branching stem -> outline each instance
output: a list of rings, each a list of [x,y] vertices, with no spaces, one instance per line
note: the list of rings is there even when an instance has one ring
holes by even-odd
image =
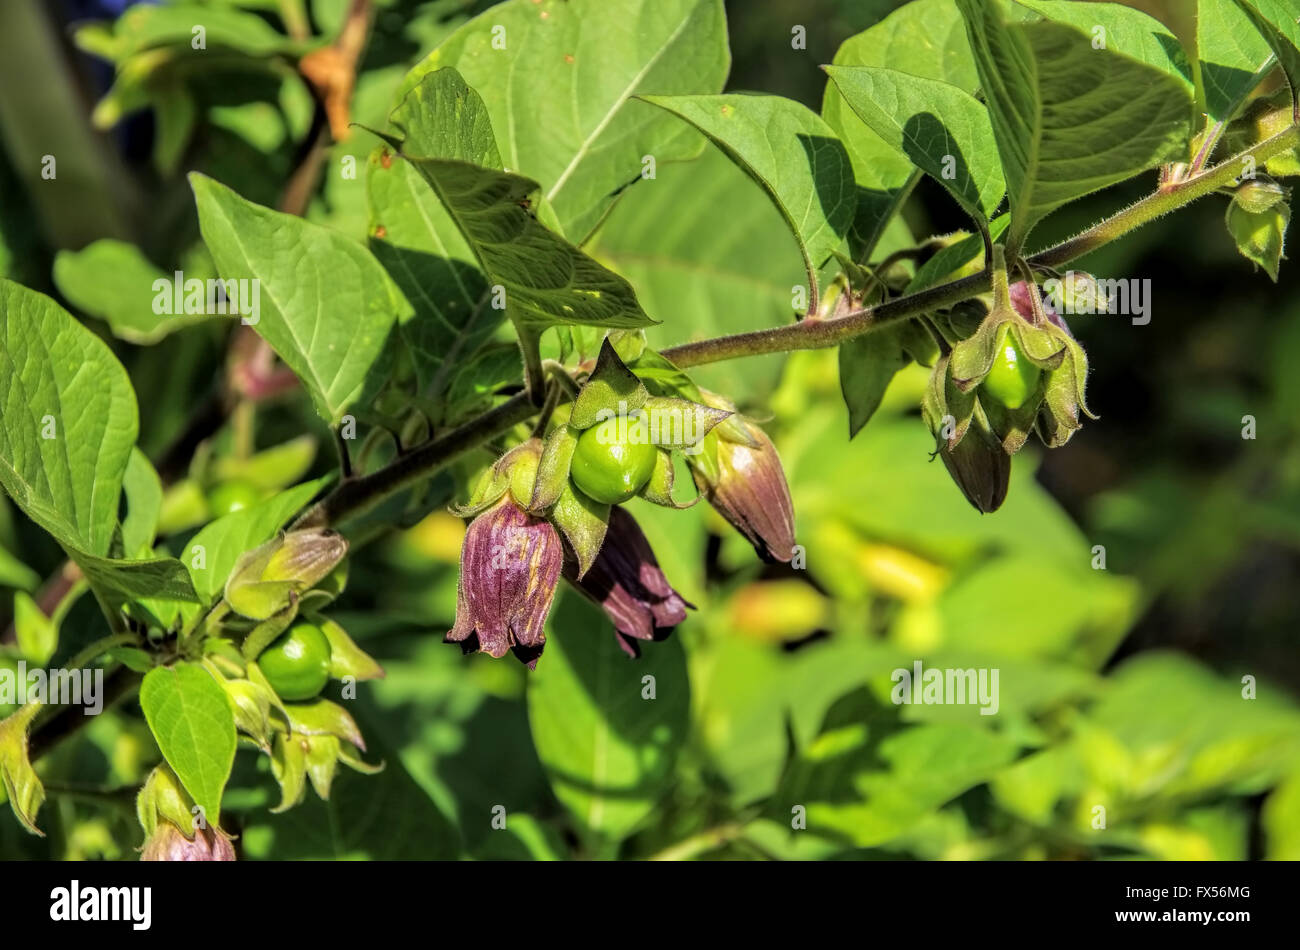
[[[834,346],[858,336],[947,307],[989,291],[992,285],[989,269],[982,272],[829,319],[811,317],[789,325],[682,344],[661,351],[663,356],[684,368],[747,356]],[[344,483],[302,515],[295,527],[334,525],[370,507],[383,498],[439,470],[459,456],[538,414],[541,391],[516,395],[478,417],[423,444],[379,471]],[[1248,167],[1300,146],[1300,125],[1295,125],[1208,169],[1169,186],[1120,211],[1074,237],[1027,258],[1027,263],[1036,271],[1053,269],[1087,254],[1190,202],[1233,184]],[[545,374],[539,357],[531,367],[529,354],[537,349],[523,343],[528,379],[541,381]]]

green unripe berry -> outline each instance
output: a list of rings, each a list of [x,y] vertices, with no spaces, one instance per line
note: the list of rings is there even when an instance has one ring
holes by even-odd
[[[329,641],[317,625],[307,623],[298,623],[267,647],[257,659],[258,666],[276,693],[284,700],[305,700],[316,697],[328,681],[331,652]]]
[[[649,442],[632,442],[629,437],[632,432],[644,433],[644,427],[630,419],[627,425],[619,425],[617,419],[612,419],[585,430],[578,439],[571,462],[570,475],[576,486],[585,494],[596,501],[608,504],[618,504],[631,498],[646,484],[654,470],[657,448]]]
[[[1009,331],[1009,327],[1003,326],[998,335],[996,345],[996,354],[993,364],[982,385],[983,390],[1010,409],[1017,409],[1024,405],[1037,390],[1041,370],[1023,355]]]
[[[208,503],[212,517],[217,518],[257,504],[261,499],[261,493],[251,482],[235,479],[216,486],[208,495]]]

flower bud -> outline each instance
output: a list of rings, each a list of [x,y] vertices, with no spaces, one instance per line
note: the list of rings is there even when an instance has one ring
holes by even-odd
[[[937,360],[922,402],[922,416],[938,442],[936,452],[942,459],[952,478],[972,505],[983,513],[994,511],[1003,503],[1009,485],[1010,465],[1009,456],[992,431],[980,400],[972,393],[962,393],[952,379],[949,364],[950,354]]]
[[[557,531],[548,521],[529,515],[508,492],[470,524],[462,547],[456,621],[444,640],[461,643],[464,653],[481,651],[499,659],[510,649],[532,669],[544,645],[543,625],[551,606],[563,559],[563,547]]]
[[[1254,179],[1245,181],[1233,192],[1233,200],[1244,210],[1254,215],[1267,211],[1286,200],[1288,196],[1288,190],[1267,176],[1261,175]]]
[[[632,657],[640,656],[638,641],[655,641],[665,639],[686,616],[686,608],[692,606],[674,590],[660,568],[649,543],[633,516],[619,506],[612,509],[604,543],[592,566],[579,581],[576,563],[571,560],[565,563],[564,575],[578,590],[603,609],[614,625],[620,646]]]
[[[989,513],[998,509],[1005,500],[1010,478],[1010,458],[997,438],[990,430],[981,409],[977,407],[970,426],[959,443],[951,446],[945,442],[939,447],[939,453],[950,475],[970,503],[982,513]]]
[[[236,859],[230,840],[220,828],[210,827],[205,821],[173,771],[164,763],[153,769],[137,797],[137,814],[146,837],[141,856],[144,861],[232,861]],[[192,829],[188,836],[184,828]]]
[[[743,426],[744,441],[733,440],[722,426],[707,438],[704,451],[688,458],[697,487],[719,513],[749,540],[760,557],[767,561],[790,562],[795,544],[793,507],[786,478],[775,446],[761,428],[737,414],[726,419],[726,424]],[[735,407],[719,396],[701,390],[705,403],[716,408],[734,411]],[[702,456],[711,454],[716,446],[716,464]]]
[[[266,620],[296,602],[296,597],[326,577],[347,553],[347,541],[334,530],[313,528],[283,533],[257,548],[240,556],[225,587],[225,597],[232,609],[243,616],[257,620]]]
[[[169,821],[160,821],[152,834],[146,840],[141,856],[141,861],[236,861],[235,852],[230,840],[220,829],[198,828],[190,840],[180,829]]]

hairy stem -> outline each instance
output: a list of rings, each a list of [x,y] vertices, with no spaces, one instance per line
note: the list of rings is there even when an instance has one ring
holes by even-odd
[[[384,468],[340,485],[332,493],[310,508],[295,523],[293,528],[322,527],[336,524],[365,510],[383,498],[435,472],[466,452],[530,419],[538,411],[527,392],[514,396],[480,416],[421,445]]]
[[[662,351],[662,355],[684,368],[744,356],[833,346],[857,336],[988,291],[992,283],[988,271],[849,313],[832,320],[805,320],[795,324],[679,345]],[[1259,164],[1300,144],[1300,126],[1294,126],[1203,172],[1141,200],[1078,235],[1028,258],[1028,263],[1036,269],[1056,267],[1091,252],[1168,213],[1236,181],[1251,157]]]

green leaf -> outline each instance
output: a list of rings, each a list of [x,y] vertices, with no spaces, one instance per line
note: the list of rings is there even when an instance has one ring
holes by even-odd
[[[490,305],[491,296],[476,256],[447,208],[410,163],[396,159],[387,147],[371,154],[367,182],[370,212],[370,247],[413,305],[414,316],[400,324],[401,337],[414,358],[414,369],[421,384],[435,399],[446,386],[453,369],[489,338],[505,314]],[[416,86],[393,114],[394,120],[406,123],[407,150],[495,169],[502,168],[489,116],[451,70],[437,81]]]
[[[845,41],[836,52],[833,65],[886,67],[933,80],[946,82],[972,94],[979,83],[962,20],[951,0],[916,0],[905,4],[877,24]],[[822,105],[822,116],[844,143],[850,156],[858,192],[853,230],[855,259],[866,260],[908,192],[915,170],[912,163],[867,126],[845,102],[836,84],[827,82]]]
[[[320,415],[335,423],[362,392],[368,374],[382,352],[393,323],[409,316],[411,306],[374,257],[364,248],[335,231],[250,203],[228,188],[196,172],[191,177],[203,237],[224,280],[258,281],[250,293],[260,305],[254,328],[303,381]]]
[[[1197,44],[1208,117],[1211,122],[1227,122],[1235,116],[1249,95],[1276,64],[1267,42],[1254,27],[1246,13],[1232,0],[1197,0]]]
[[[145,599],[193,603],[198,601],[189,573],[182,561],[169,557],[150,557],[129,560],[105,558],[73,551],[72,556],[92,586],[109,602],[115,604],[130,600]]]
[[[529,178],[466,162],[464,143],[482,140],[487,119],[482,100],[452,68],[429,73],[405,97],[391,115],[392,124],[405,134],[401,143],[393,143],[428,182],[464,237],[488,283],[503,290],[504,301],[492,300],[491,306],[504,305],[507,314],[517,325],[540,329],[559,324],[586,324],[609,328],[644,326],[652,322],[641,310],[630,285],[545,227],[527,204],[540,186]],[[488,145],[482,143],[472,150],[484,156]],[[456,135],[445,134],[448,126],[458,131]]]
[[[972,96],[953,85],[885,68],[831,66],[826,70],[852,109],[876,134],[944,186],[967,212],[977,219],[989,219],[1000,203],[1005,190],[987,110]]]
[[[203,808],[205,820],[213,827],[219,827],[222,794],[233,763],[236,741],[234,715],[225,692],[209,672],[201,666],[183,662],[171,667],[158,667],[146,674],[140,688],[139,701],[147,722],[164,757],[196,803]]]
[[[128,376],[106,345],[49,298],[3,279],[0,283],[0,418],[0,483],[19,507],[67,548],[99,555],[107,554],[115,531],[122,478],[138,431],[136,400]]]
[[[643,96],[644,100],[676,114],[703,132],[764,189],[781,213],[799,245],[809,282],[809,312],[815,311],[818,297],[817,271],[841,244],[852,222],[856,196],[851,164],[844,146],[821,118],[797,102],[777,96],[730,94],[713,96]]]
[[[645,312],[664,324],[646,329],[649,345],[660,348],[691,338],[703,338],[782,325],[792,321],[793,287],[806,284],[798,248],[780,214],[756,184],[717,149],[709,149],[699,160],[660,167],[657,178],[631,190],[615,208],[597,236],[594,253],[632,281]],[[777,354],[692,368],[692,376],[706,386],[744,402],[761,400],[775,387],[784,357]]]
[[[841,392],[849,413],[849,438],[855,436],[874,414],[895,374],[912,361],[903,348],[902,338],[895,329],[889,328],[846,341],[839,346],[838,356]]]
[[[1094,49],[1089,36],[1070,26],[1046,20],[1027,24],[1005,24],[995,5],[979,0],[956,0],[965,17],[1008,186],[1012,219],[1007,238],[1008,249],[1018,253],[1034,224],[1057,207],[1167,161],[1184,157],[1190,135],[1191,103],[1184,84],[1165,73],[1110,49]]]
[[[147,345],[155,343],[172,332],[212,318],[209,314],[172,313],[173,305],[165,308],[167,312],[159,313],[153,304],[159,292],[165,292],[170,303],[174,293],[172,276],[165,274],[143,255],[135,245],[111,239],[101,239],[78,251],[59,251],[54,260],[53,279],[60,293],[77,308],[108,323],[114,336],[132,343]]]
[[[51,618],[47,617],[33,599],[23,591],[16,591],[14,597],[13,608],[13,622],[17,643],[23,657],[33,664],[43,667],[55,653],[58,643],[59,631],[58,626]]]
[[[642,93],[680,94],[721,91],[730,64],[722,0],[572,0],[568,2],[515,0],[491,8],[459,29],[407,75],[399,96],[411,91],[430,71],[454,66],[485,102],[507,168],[542,184],[545,199],[555,210],[564,233],[578,241],[594,228],[621,188],[641,178],[643,156],[652,156],[659,167],[699,154],[699,138],[633,97]]]
[[[0,544],[0,586],[11,587],[28,591],[34,590],[41,583],[41,576],[21,561]]]
[[[1300,122],[1300,13],[1291,2],[1284,3],[1277,0],[1236,0],[1237,4],[1267,42],[1287,78],[1296,107],[1295,116]]]
[[[1269,796],[1262,809],[1261,819],[1267,842],[1267,858],[1271,860],[1300,860],[1300,771],[1296,771],[1279,783]]]
[[[910,662],[899,650],[876,643],[836,638],[807,646],[790,655],[769,644],[759,644],[745,637],[721,636],[690,652],[692,683],[698,693],[696,727],[713,766],[727,782],[734,802],[740,806],[768,797],[778,785],[787,758],[790,733],[797,743],[806,743],[815,736],[829,707],[846,692],[864,684],[869,677],[883,675]]]
[[[440,395],[446,388],[449,376],[491,336],[505,315],[490,305],[487,285],[473,253],[440,200],[410,163],[399,159],[385,146],[370,155],[367,178],[370,215],[370,249],[412,304],[413,314],[399,325],[400,338],[409,351],[421,389]],[[517,349],[513,354],[516,376],[519,362]]]
[[[1226,226],[1240,253],[1249,260],[1264,268],[1274,282],[1278,279],[1280,263],[1284,255],[1285,237],[1291,214],[1289,200],[1281,200],[1270,208],[1260,212],[1248,211],[1238,200],[1233,200],[1228,206],[1225,217]]]
[[[287,37],[277,31],[263,18],[253,13],[199,2],[179,2],[163,6],[141,5],[127,10],[113,25],[111,34],[98,30],[78,34],[78,43],[98,55],[120,61],[144,50],[165,47],[196,56],[221,49],[236,50],[251,56],[267,56],[290,49],[293,45]],[[203,26],[205,48],[199,49],[193,46],[196,26]]]
[[[317,439],[308,433],[282,443],[259,451],[245,458],[225,456],[212,460],[211,477],[218,482],[233,480],[247,481],[260,491],[277,491],[297,482],[309,472],[317,452]]]
[[[1071,25],[1088,34],[1092,42],[1104,43],[1104,48],[1124,54],[1150,66],[1181,82],[1190,93],[1193,86],[1193,72],[1186,52],[1173,32],[1153,16],[1123,4],[1082,0],[1015,0],[1018,4],[1040,13],[1051,20]]]
[[[902,726],[896,719],[896,707],[883,708],[863,690],[849,695],[834,706],[821,733],[794,762],[771,803],[771,817],[788,821],[793,805],[806,806],[807,833],[861,847],[878,847],[914,828],[925,816],[972,787],[988,780],[1015,757],[1016,740],[983,728],[943,723]]]
[[[270,540],[282,526],[310,501],[329,480],[328,476],[286,490],[252,507],[239,510],[215,520],[197,533],[187,545],[182,556],[193,580],[194,589],[204,604],[210,603],[222,594],[229,575],[240,555]]]
[[[639,661],[632,661],[619,647],[611,626],[598,611],[570,591],[563,592],[549,620],[546,650],[528,684],[529,719],[536,748],[557,797],[592,837],[611,844],[626,836],[652,811],[672,781],[674,761],[687,732],[690,689],[680,640],[674,638],[648,646]],[[651,687],[645,677],[653,677],[654,699],[643,698]]]
[[[1102,640],[1123,633],[1134,618],[1137,607],[1137,590],[1129,579],[1091,570],[1081,558],[1082,567],[1049,562],[1030,552],[989,558],[956,580],[941,593],[936,605],[946,647],[1008,657],[1042,658],[1070,656],[1079,641],[1087,637]],[[998,605],[1012,599],[1018,604],[1015,612],[998,611]],[[1027,570],[1035,579],[1032,585],[1022,583]]]
[[[122,547],[128,557],[147,555],[151,552],[162,504],[163,491],[160,478],[147,457],[136,447],[129,456],[123,479],[123,490],[127,505],[127,512],[121,523]]]
[[[1175,799],[1179,796],[1202,795],[1227,787],[1249,792],[1271,786],[1300,751],[1300,712],[1275,689],[1262,688],[1256,698],[1244,701],[1242,680],[1217,675],[1184,656],[1166,652],[1146,652],[1125,662],[1106,679],[1102,698],[1088,713],[1088,722],[1110,733],[1131,754],[1134,766],[1127,778],[1146,796]]]
[[[43,786],[31,764],[28,752],[28,730],[33,719],[43,706],[39,703],[29,702],[0,722],[0,779],[9,802],[18,820],[32,834],[44,836],[34,822],[45,796]]]

